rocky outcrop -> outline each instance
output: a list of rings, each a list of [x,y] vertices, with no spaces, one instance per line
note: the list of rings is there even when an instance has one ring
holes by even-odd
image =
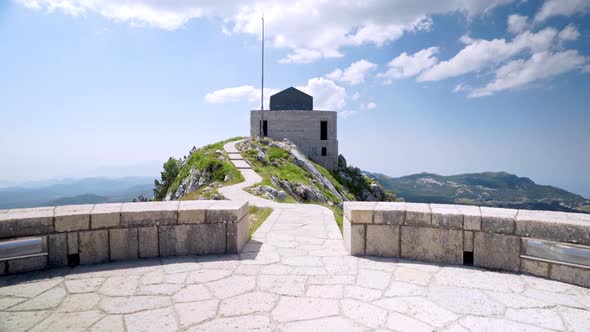
[[[254,188],[255,195],[256,194],[260,196],[263,196],[268,199],[277,201],[282,202],[287,198],[285,191],[279,190],[276,189],[270,186],[265,185],[261,185]]]
[[[255,160],[265,163],[267,162],[265,153],[259,144],[262,144],[282,149],[289,153],[289,160],[309,173],[311,182],[317,186],[325,189],[337,198],[340,202],[348,200],[343,193],[339,192],[331,181],[323,175],[307,157],[306,155],[301,152],[297,146],[288,140],[278,141],[268,140],[256,141],[249,139],[245,139],[242,143],[238,144],[237,148],[242,151],[254,151]],[[273,177],[271,181],[273,185],[284,190],[285,192],[299,201],[325,203],[330,201],[321,191],[311,186],[298,183],[293,183]],[[280,167],[281,165],[275,162],[271,166]]]
[[[244,153],[252,162],[261,164],[264,168],[275,167],[286,171],[290,166],[295,165],[304,171],[309,183],[301,181],[294,181],[288,178],[272,175],[268,179],[271,185],[255,187],[252,193],[272,199],[277,200],[277,192],[282,192],[300,202],[324,203],[330,205],[335,204],[340,205],[351,198],[361,201],[388,201],[395,200],[395,195],[385,191],[377,182],[365,176],[359,168],[348,166],[346,159],[341,154],[338,159],[338,168],[334,171],[327,174],[325,170],[315,164],[302,153],[297,146],[288,140],[278,141],[267,139],[262,140],[254,139],[247,139],[237,145],[238,149]],[[280,153],[275,150],[271,152],[271,148],[282,149],[286,153]]]
[[[363,174],[361,170],[356,167],[348,166],[345,157],[341,155],[339,156],[338,167],[336,173],[340,181],[348,188],[358,201],[391,201],[395,200],[395,196],[391,193],[386,191],[376,182]]]
[[[310,202],[314,202],[325,203],[329,201],[320,191],[316,189],[309,186],[297,183],[292,183],[288,181],[282,181],[276,177],[272,177],[271,182],[276,186],[284,189],[288,194],[294,198],[299,201]]]
[[[181,159],[181,169],[186,169],[190,168],[187,173],[181,172],[179,176],[183,176],[177,188],[170,188],[167,193],[164,199],[165,201],[182,199],[187,194],[199,191],[199,196],[193,195],[192,199],[214,199],[212,200],[224,199],[224,197],[217,192],[217,188],[221,187],[223,182],[231,181],[232,174],[224,174],[222,182],[219,173],[219,169],[223,169],[223,163],[230,163],[229,159],[224,152],[220,149],[211,148],[211,145],[203,148],[199,149],[194,148],[190,151],[189,156]]]

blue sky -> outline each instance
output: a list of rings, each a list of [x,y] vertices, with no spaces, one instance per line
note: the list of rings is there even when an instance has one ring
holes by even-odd
[[[253,1],[59,0],[18,0],[0,2],[0,154],[0,182],[15,182],[53,178],[105,175],[153,175],[168,156],[183,156],[193,147],[249,133],[249,109],[259,108],[260,62],[260,12],[266,12],[266,94],[294,85],[314,95],[316,108],[340,111],[339,128],[340,152],[360,168],[396,176],[426,171],[442,174],[488,171],[505,171],[532,178],[537,183],[555,185],[590,197],[590,92],[590,0],[513,1],[509,0],[439,1],[393,1],[389,0],[322,2],[307,0],[291,2],[264,0]]]

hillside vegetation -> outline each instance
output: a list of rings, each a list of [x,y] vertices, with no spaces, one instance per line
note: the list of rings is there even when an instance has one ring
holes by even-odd
[[[253,170],[263,178],[262,182],[246,190],[253,194],[272,200],[289,203],[312,203],[324,205],[333,210],[340,225],[342,218],[342,202],[350,200],[381,201],[389,201],[397,199],[394,194],[385,190],[375,181],[362,174],[360,169],[347,166],[344,157],[340,157],[338,170],[329,171],[308,159],[295,145],[287,141],[278,142],[268,139],[260,140],[248,138],[238,145],[244,159],[252,165]],[[244,180],[240,172],[231,162],[222,145],[241,138],[234,138],[197,149],[193,148],[188,156],[180,159],[170,158],[164,165],[160,180],[155,180],[154,200],[207,199],[224,199],[217,188],[238,183]]]
[[[342,224],[342,203],[349,200],[370,201],[392,201],[396,199],[394,194],[385,190],[374,180],[369,179],[357,168],[347,166],[344,157],[340,156],[339,166],[337,170],[329,171],[320,165],[310,160],[292,143],[288,141],[276,141],[269,139],[260,140],[256,139],[246,139],[237,146],[246,160],[251,164],[254,171],[262,177],[262,182],[246,189],[246,190],[255,195],[281,202],[313,203],[327,206],[333,210],[340,228]]]
[[[365,173],[380,182],[386,189],[394,191],[407,202],[421,202],[451,204],[464,204],[499,207],[545,210],[576,212],[590,212],[590,200],[586,199],[581,196],[556,187],[537,184],[530,179],[503,172],[487,172],[483,173],[464,174],[449,176],[444,176],[428,173],[421,173],[397,178],[393,178],[382,174]]]
[[[164,166],[160,181],[155,180],[154,199],[159,200],[200,199],[224,199],[218,192],[217,188],[234,184],[244,181],[243,177],[239,171],[231,162],[227,154],[223,149],[223,145],[231,141],[239,140],[241,138],[237,137],[224,141],[212,144],[199,148],[193,148],[189,153],[189,155],[179,159],[170,158]]]

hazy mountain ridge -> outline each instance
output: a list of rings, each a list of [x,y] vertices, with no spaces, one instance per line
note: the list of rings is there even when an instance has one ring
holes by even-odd
[[[540,185],[528,178],[504,172],[489,172],[464,174],[445,176],[429,173],[416,174],[395,178],[377,173],[364,172],[369,176],[380,182],[385,189],[393,191],[400,197],[409,202],[420,202],[450,204],[464,204],[499,207],[562,211],[575,212],[590,212],[590,200],[578,195],[553,186]]]
[[[66,179],[50,185],[35,187],[14,187],[0,188],[0,209],[18,208],[42,206],[49,206],[69,204],[89,204],[111,202],[128,202],[133,200],[136,196],[143,195],[149,197],[153,197],[153,183],[154,179],[150,177],[134,177],[110,178],[97,177],[78,179]]]

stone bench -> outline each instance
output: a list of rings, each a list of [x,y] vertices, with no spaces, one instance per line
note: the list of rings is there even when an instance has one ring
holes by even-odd
[[[516,272],[522,272],[557,280],[590,287],[590,215],[574,213],[504,209],[472,206],[395,202],[344,202],[344,243],[350,255],[365,255],[400,258],[440,263],[473,265],[486,268]]]
[[[170,256],[222,254],[234,254],[239,252],[249,239],[248,203],[239,203],[231,201],[168,201],[164,202],[122,203],[87,205],[78,205],[22,209],[0,210],[0,244],[10,245],[11,241],[22,239],[41,239],[41,251],[47,254],[33,257],[19,258],[4,257],[0,259],[0,274],[16,273],[42,269],[47,267],[72,266],[80,264],[93,264],[113,261]]]

